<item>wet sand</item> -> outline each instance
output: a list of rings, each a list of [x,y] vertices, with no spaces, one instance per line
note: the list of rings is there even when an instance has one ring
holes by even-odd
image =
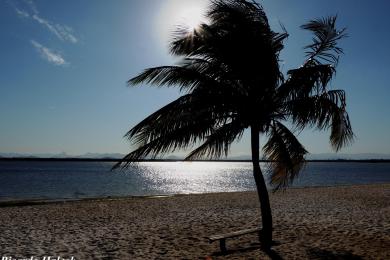
[[[0,257],[24,258],[50,256],[79,259],[204,259],[208,256],[212,259],[272,259],[333,259],[390,259],[390,184],[376,185],[290,189],[270,195],[274,221],[274,240],[278,243],[273,247],[274,253],[269,255],[260,250],[256,234],[249,235],[227,240],[228,254],[221,255],[218,242],[210,244],[206,236],[255,227],[260,224],[259,206],[255,192],[224,193],[151,198],[135,198],[109,199],[21,206],[9,206],[0,208]]]

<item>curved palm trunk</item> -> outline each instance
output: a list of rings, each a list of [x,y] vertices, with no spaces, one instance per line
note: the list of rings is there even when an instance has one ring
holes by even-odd
[[[256,185],[261,208],[262,224],[263,228],[260,236],[261,246],[265,249],[270,249],[272,242],[272,215],[271,210],[268,193],[264,178],[262,172],[260,168],[259,157],[259,132],[256,127],[252,126],[251,129],[251,144],[252,154],[253,172]]]

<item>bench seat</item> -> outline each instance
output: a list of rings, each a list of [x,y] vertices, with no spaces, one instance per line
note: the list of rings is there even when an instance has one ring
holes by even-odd
[[[226,252],[227,251],[226,244],[226,239],[240,236],[247,234],[255,233],[259,233],[261,232],[261,228],[251,228],[253,229],[248,229],[232,232],[223,234],[215,235],[208,237],[209,243],[211,243],[218,240],[220,241],[220,248],[222,252]]]

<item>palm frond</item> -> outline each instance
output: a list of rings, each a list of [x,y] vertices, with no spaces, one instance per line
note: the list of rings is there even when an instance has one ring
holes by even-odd
[[[218,120],[214,120],[211,118],[202,118],[203,115],[198,118],[194,116],[186,116],[186,120],[182,115],[180,118],[179,123],[175,125],[172,121],[167,123],[163,129],[158,128],[158,124],[151,123],[137,132],[133,132],[133,137],[129,140],[136,139],[135,143],[139,143],[138,147],[133,151],[127,155],[118,163],[113,168],[125,167],[131,164],[131,163],[140,159],[144,159],[149,156],[152,158],[180,149],[185,149],[194,144],[204,139],[214,131],[215,125],[220,124]]]
[[[192,160],[204,158],[215,159],[220,158],[222,155],[227,156],[231,145],[233,141],[240,139],[246,126],[239,121],[232,121],[232,122],[224,124],[212,131],[212,132],[206,139],[204,143],[190,153],[184,160]]]
[[[165,106],[146,118],[134,127],[125,135],[137,148],[123,159],[116,167],[122,164],[126,167],[132,161],[143,159],[148,156],[153,157],[177,150],[186,148],[191,145],[206,139],[229,121],[234,119],[235,115],[231,113],[224,100],[217,101],[218,96],[212,94],[208,95],[199,91],[194,91],[193,93],[185,95]]]
[[[209,25],[205,24],[200,24],[199,29],[189,32],[187,28],[178,27],[174,33],[173,38],[169,46],[169,50],[172,55],[179,56],[196,56],[197,53],[203,53],[199,50],[204,50],[207,44],[204,44],[209,42],[216,38],[217,34]],[[210,44],[206,47],[212,47],[212,44]]]
[[[330,140],[333,148],[337,151],[343,146],[351,143],[354,137],[348,114],[346,111],[346,101],[345,92],[342,90],[332,90],[321,94],[307,97],[302,97],[286,102],[286,112],[292,119],[293,124],[299,129],[303,129],[308,126],[311,127],[315,127],[320,130],[331,128]]]
[[[280,52],[284,47],[284,42],[289,36],[289,35],[285,29],[286,28],[282,27],[284,31],[282,32],[284,33],[273,33],[272,41],[272,45],[273,47],[274,53],[280,53]]]
[[[113,170],[120,167],[126,168],[131,164],[141,159],[144,159],[149,156],[152,158],[155,158],[159,155],[163,155],[167,153],[175,151],[177,149],[184,149],[197,141],[198,136],[199,132],[194,135],[194,129],[190,126],[186,126],[188,127],[183,127],[165,134],[154,139],[140,146],[136,149],[127,155],[120,161],[113,166]],[[202,129],[205,133],[202,135],[206,135],[210,130],[206,129]]]
[[[156,135],[151,130],[147,130],[150,129],[163,130],[157,126],[160,122],[164,125],[170,125],[169,122],[175,121],[175,116],[178,112],[183,114],[183,107],[182,109],[183,104],[188,103],[192,97],[189,93],[180,97],[174,101],[161,108],[144,119],[126,133],[125,137],[132,141],[136,145],[140,145],[145,144]],[[149,135],[144,135],[148,131]],[[144,133],[138,137],[139,133],[140,133]]]
[[[332,78],[335,72],[334,66],[328,65],[320,65],[310,64],[312,65],[305,64],[307,65],[297,69],[288,71],[289,78],[284,83],[279,86],[278,91],[278,95],[282,98],[293,99],[297,97],[306,97],[313,94],[320,94],[326,91],[328,84]]]
[[[129,80],[128,83],[130,85],[135,85],[143,83],[150,84],[158,86],[172,86],[179,87],[181,90],[194,88],[198,84],[203,81],[210,81],[210,78],[207,78],[205,74],[201,73],[192,67],[188,66],[161,66],[159,67],[149,68],[137,76]]]
[[[195,91],[203,91],[207,88],[207,92],[219,90],[219,91],[223,89],[226,93],[229,88],[232,93],[237,91],[242,93],[248,91],[241,86],[235,79],[231,78],[231,74],[228,68],[222,64],[213,60],[209,60],[201,58],[186,57],[175,66],[163,66],[146,69],[145,71],[128,81],[128,85],[135,85],[143,83],[161,86],[172,86],[179,87],[180,90],[188,92]]]
[[[223,25],[231,27],[244,22],[247,24],[261,23],[263,29],[265,28],[269,29],[268,19],[261,5],[253,1],[249,2],[244,0],[214,0],[210,6],[210,10],[208,11],[207,15],[211,21],[211,24],[219,26]],[[262,28],[257,28],[260,30]]]
[[[343,38],[347,36],[345,32],[345,28],[339,30],[336,28],[336,24],[337,16],[329,16],[329,17],[313,20],[301,26],[301,28],[308,30],[314,33],[313,43],[305,47],[307,56],[309,61],[313,61],[317,64],[322,64],[323,62],[330,63],[336,66],[338,62],[339,55],[343,53],[343,49],[338,46],[338,41]]]
[[[271,128],[268,141],[263,148],[263,151],[267,159],[271,161],[270,165],[272,172],[270,181],[276,190],[283,188],[291,184],[298,174],[305,163],[304,157],[307,152],[300,142],[296,138],[294,134],[289,129],[279,122],[275,121]]]
[[[354,138],[354,133],[353,133],[351,124],[349,118],[348,114],[345,109],[343,109],[333,114],[332,119],[331,131],[330,140],[332,147],[335,151],[339,151],[342,147],[349,145],[353,142]]]
[[[185,95],[154,113],[138,124],[126,134],[126,137],[136,145],[141,145],[172,131],[179,129],[188,125],[199,123],[199,125],[203,125],[207,124],[216,125],[223,123],[236,117],[232,108],[227,107],[223,100],[216,101],[217,95],[212,95],[206,96],[202,93],[198,95],[193,93]]]

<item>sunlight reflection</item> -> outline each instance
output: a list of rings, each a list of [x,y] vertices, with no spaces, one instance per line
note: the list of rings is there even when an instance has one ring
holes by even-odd
[[[231,163],[209,162],[174,162],[170,163],[164,162],[147,162],[141,163],[137,166],[139,172],[143,172],[143,180],[147,186],[157,191],[164,191],[170,193],[192,193],[213,192],[236,191],[241,190],[245,187],[252,187],[251,182],[252,184],[251,164],[245,163]],[[129,172],[131,175],[134,171]]]

